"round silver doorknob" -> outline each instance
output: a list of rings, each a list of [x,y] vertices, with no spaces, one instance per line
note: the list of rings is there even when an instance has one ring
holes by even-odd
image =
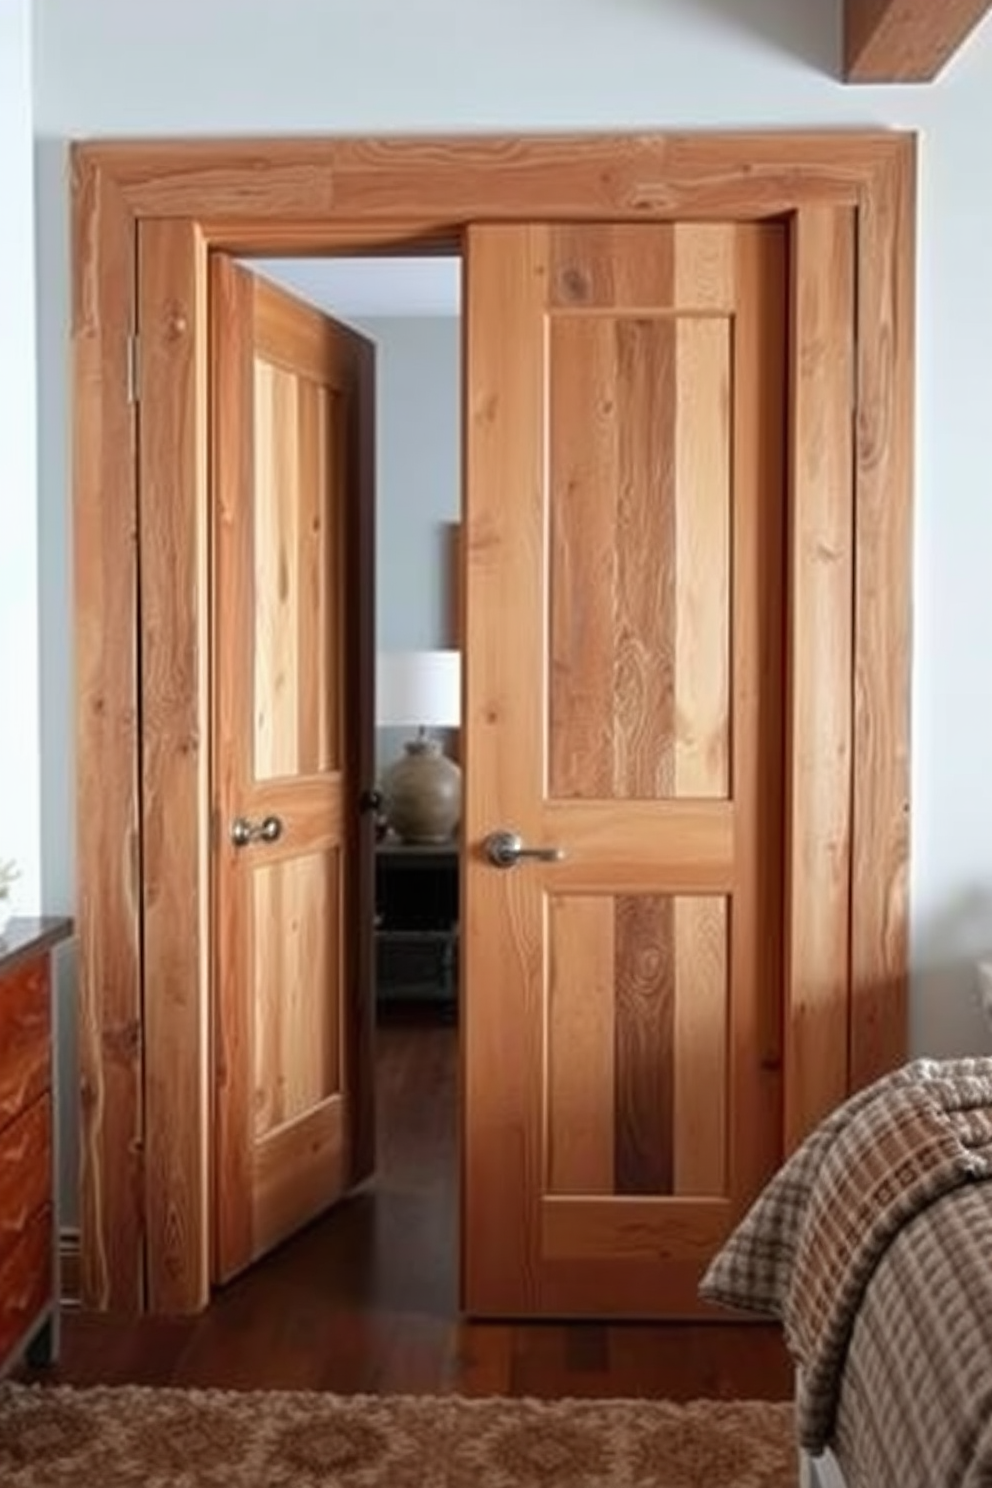
[[[255,841],[274,842],[282,836],[283,826],[282,820],[277,815],[268,815],[259,822],[253,822],[245,817],[237,817],[232,824],[230,834],[232,842],[236,847],[244,847]]]
[[[489,834],[484,841],[483,845],[486,856],[493,866],[503,869],[511,868],[524,859],[528,859],[545,862],[561,862],[565,856],[564,850],[558,847],[527,847],[520,834],[510,829],[501,829]]]

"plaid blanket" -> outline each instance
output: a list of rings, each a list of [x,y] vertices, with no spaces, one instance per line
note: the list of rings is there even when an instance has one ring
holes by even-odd
[[[990,1455],[983,1470],[992,1474],[992,1249],[992,1188],[976,1182],[992,1177],[992,1059],[918,1060],[856,1094],[822,1123],[778,1173],[712,1264],[700,1287],[708,1299],[779,1318],[802,1375],[797,1404],[800,1442],[815,1454],[833,1441],[874,1442],[873,1488],[887,1482],[907,1484],[991,1483],[992,1477],[947,1476],[933,1464],[973,1461],[984,1429]],[[960,1361],[941,1377],[937,1400],[928,1373],[946,1341],[949,1314],[959,1334],[949,1356]],[[880,1463],[888,1442],[912,1442],[906,1458],[918,1478],[883,1469]],[[873,1363],[867,1372],[857,1355],[859,1318],[866,1317],[862,1351]],[[927,1441],[914,1441],[913,1418],[927,1420]],[[924,1392],[906,1400],[901,1371]],[[904,1352],[893,1357],[885,1341],[900,1337]],[[908,1331],[900,1312],[912,1318]]]

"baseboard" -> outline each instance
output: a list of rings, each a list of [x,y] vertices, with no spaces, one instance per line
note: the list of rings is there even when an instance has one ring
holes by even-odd
[[[80,1234],[78,1228],[62,1228],[59,1237],[60,1296],[62,1308],[79,1308],[81,1294],[80,1275]]]

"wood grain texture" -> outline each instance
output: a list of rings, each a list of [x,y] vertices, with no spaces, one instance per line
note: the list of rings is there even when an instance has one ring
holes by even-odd
[[[334,595],[340,563],[339,536],[324,510],[326,490],[332,482],[341,485],[341,472],[331,468],[343,456],[338,400],[328,389],[258,355],[255,365],[254,408],[256,493],[253,542],[255,607],[253,754],[255,779],[266,780],[334,769],[340,762],[339,722],[341,707],[337,654],[341,646],[340,617]]]
[[[553,796],[590,799],[614,793],[641,799],[677,794],[726,796],[729,743],[729,322],[725,316],[734,299],[726,228],[694,225],[658,227],[649,235],[623,224],[554,229],[551,239],[549,358],[551,589],[550,782]],[[588,593],[609,593],[610,606],[588,604]],[[676,297],[676,260],[683,265]],[[713,425],[722,410],[724,428]]]
[[[677,322],[675,351],[674,444],[674,562],[673,649],[673,794],[682,797],[727,797],[730,791],[730,612],[732,403],[730,321],[725,317],[686,317]],[[678,285],[696,286],[696,269],[711,269],[705,257],[690,271],[682,268]],[[702,287],[715,283],[710,271],[702,279]],[[726,253],[716,259],[723,272]],[[686,263],[681,243],[678,262]],[[723,243],[731,236],[724,230],[720,235]]]
[[[139,702],[136,450],[133,408],[127,402],[128,336],[135,326],[135,221],[116,180],[78,152],[73,157],[73,573],[75,704],[76,892],[75,916],[79,944],[80,1202],[82,1293],[87,1306],[139,1310],[144,1304],[143,1033],[140,911]]]
[[[542,631],[542,586],[531,581],[543,551],[542,460],[543,314],[548,255],[545,235],[539,228],[495,226],[468,229],[465,317],[465,647],[473,663],[466,671],[462,718],[464,752],[463,833],[469,848],[462,871],[463,1099],[463,1153],[462,1302],[473,1315],[510,1316],[537,1311],[540,1289],[534,1192],[544,1170],[542,990],[538,974],[542,949],[533,929],[540,917],[545,870],[534,864],[524,872],[499,876],[474,848],[501,818],[510,784],[518,830],[532,841],[541,841],[543,764],[541,708],[544,659],[531,639]],[[502,616],[503,641],[490,644],[492,617]],[[514,1214],[513,1224],[494,1223],[493,1196],[502,1212]]]
[[[680,224],[659,224],[650,235],[627,223],[556,224],[551,232],[548,301],[553,311],[605,311],[613,322],[621,311],[636,312],[673,308],[673,265],[676,236],[684,230]]]
[[[342,987],[339,853],[335,851],[261,863],[252,874],[254,949],[253,965],[255,1070],[253,1112],[256,1139],[293,1120],[328,1097],[341,1093],[339,1022]],[[320,1000],[308,995],[315,979],[325,994]]]
[[[605,896],[553,895],[548,906],[550,983],[548,996],[547,1073],[547,1186],[549,1193],[606,1195],[614,1192],[615,1155],[614,1116],[616,1108],[615,928],[616,920],[613,902]]]
[[[798,214],[794,239],[792,334],[795,347],[791,395],[795,421],[789,566],[792,619],[789,662],[790,781],[788,810],[789,892],[786,927],[787,1012],[785,1100],[786,1146],[791,1151],[815,1124],[842,1100],[848,1088],[848,996],[850,936],[850,832],[852,744],[853,493],[854,269],[852,216],[845,210],[814,209]]]
[[[909,142],[859,213],[862,239],[858,286],[858,411],[856,421],[856,514],[855,518],[853,788],[852,823],[850,1084],[856,1090],[897,1065],[906,1057],[909,941],[909,900],[911,593],[913,463],[915,155]]]
[[[645,861],[652,862],[652,880],[659,879],[674,893],[725,889],[736,836],[733,804],[708,800],[694,801],[637,802],[637,811],[621,816],[613,800],[561,802],[550,799],[545,809],[545,833],[549,842],[560,841],[566,832],[572,850],[556,868],[555,885],[570,892],[608,891],[634,894],[645,887]]]
[[[631,1197],[621,1204],[597,1197],[574,1202],[550,1197],[541,1206],[541,1224],[547,1256],[572,1263],[588,1261],[632,1263],[643,1262],[657,1266],[659,1261],[704,1262],[716,1249],[726,1231],[729,1205],[723,1198],[708,1200],[671,1198],[662,1205],[644,1198]]]
[[[262,1255],[300,1228],[300,1213],[319,1214],[327,1208],[330,1200],[343,1190],[348,1172],[343,1098],[336,1095],[309,1107],[303,1119],[286,1123],[270,1133],[255,1147],[252,1192],[253,1214],[252,1218],[253,1258]]]
[[[675,641],[677,593],[676,534],[678,495],[675,482],[676,330],[674,320],[621,320],[616,321],[617,353],[614,390],[619,420],[616,478],[619,495],[617,521],[612,543],[617,573],[615,676],[612,701],[615,735],[615,767],[611,796],[632,799],[650,799],[675,795]]]
[[[165,1312],[190,1311],[206,1304],[209,1294],[207,1232],[208,1197],[209,933],[209,563],[206,425],[201,413],[206,398],[206,254],[195,224],[146,220],[139,227],[138,303],[141,436],[139,447],[139,541],[141,553],[141,744],[145,1074],[146,1281],[149,1307]],[[156,1117],[164,1097],[173,1106],[167,1122]]]
[[[298,571],[299,545],[299,486],[297,478],[298,380],[294,374],[256,358],[254,369],[254,481],[252,551],[253,645],[251,694],[253,723],[252,776],[258,782],[297,774],[301,749],[298,731],[300,712],[300,680],[297,669],[302,621]]]
[[[0,1361],[9,1353],[44,1307],[51,1294],[53,1266],[53,1233],[51,1209],[46,1207],[34,1216],[24,1230],[17,1244],[0,1255]]]
[[[990,0],[943,0],[939,5],[930,0],[844,0],[844,58],[845,80],[857,83],[907,83],[932,81],[967,40],[990,10]]]
[[[4,976],[0,998],[0,1049],[4,1053],[0,1066],[0,1127],[10,1121],[51,1086],[51,1025],[48,958],[30,961]]]
[[[33,1102],[17,1119],[0,1132],[0,1255],[5,1254],[14,1240],[22,1234],[33,1216],[51,1202],[52,1129],[50,1101],[44,1096]]]
[[[328,520],[321,497],[328,487],[345,490],[346,431],[340,426],[343,400],[319,384],[301,380],[299,391],[299,536],[298,579],[300,592],[298,645],[298,711],[299,769],[306,776],[342,767],[341,717],[345,711],[343,700],[342,653],[344,646],[340,578],[343,570],[341,548],[343,535],[338,524]]]
[[[254,1068],[250,1001],[243,993],[251,978],[245,924],[245,890],[229,835],[230,818],[244,783],[250,776],[250,746],[253,728],[253,701],[250,687],[239,686],[238,647],[242,636],[253,634],[252,553],[250,513],[254,462],[254,299],[252,278],[224,255],[212,260],[210,283],[211,359],[211,516],[214,563],[213,605],[223,605],[224,626],[215,634],[212,649],[212,779],[215,825],[213,953],[214,981],[214,1116],[211,1263],[212,1276],[219,1280],[250,1261],[252,1249],[252,1157],[248,1140]]]
[[[594,799],[613,794],[615,726],[613,709],[616,635],[617,576],[614,547],[617,513],[615,402],[611,393],[615,374],[615,340],[610,322],[589,316],[556,316],[551,319],[549,362],[554,369],[549,408],[550,457],[557,498],[550,503],[550,584],[549,791],[555,797]],[[587,605],[590,591],[610,601]]]
[[[671,1194],[674,1181],[675,1002],[676,998],[672,899],[644,894],[617,898],[616,905],[614,984],[616,1003],[615,1193],[620,1194]]]
[[[255,348],[257,357],[269,365],[282,368],[294,378],[323,386],[340,384],[347,377],[348,353],[331,319],[318,315],[300,315],[299,302],[259,274],[254,283]]]
[[[391,235],[423,236],[458,223],[526,218],[577,220],[767,217],[809,202],[853,205],[866,178],[893,153],[890,135],[853,130],[791,134],[767,132],[452,138],[288,139],[110,142],[77,146],[83,158],[112,175],[140,215],[207,217],[229,232],[225,247],[241,251],[278,233],[279,251],[290,253],[297,244],[289,228],[297,221],[310,252],[317,247],[313,222],[340,221],[355,243],[355,224],[381,222]],[[244,226],[244,236],[232,234],[235,222]]]
[[[680,896],[673,903],[673,952],[675,995],[673,1042],[673,1192],[679,1196],[715,1196],[727,1193],[728,1122],[730,1105],[727,1076],[729,1057],[728,1031],[730,1000],[728,941],[728,899],[702,896]]]
[[[734,327],[733,416],[734,524],[731,588],[733,652],[731,771],[735,819],[735,874],[730,916],[730,984],[728,1086],[734,1097],[728,1112],[728,1183],[739,1216],[781,1160],[781,1033],[784,1015],[782,949],[782,901],[785,890],[783,822],[787,751],[784,735],[784,642],[790,623],[784,576],[784,533],[789,520],[786,472],[788,457],[787,365],[788,347],[788,244],[782,225],[740,225],[735,228],[735,271],[738,306]]]

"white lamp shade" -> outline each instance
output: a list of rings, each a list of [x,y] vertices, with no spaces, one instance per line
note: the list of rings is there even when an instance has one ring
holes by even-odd
[[[461,658],[457,650],[384,653],[378,655],[376,665],[376,721],[379,726],[456,727],[460,724]]]

